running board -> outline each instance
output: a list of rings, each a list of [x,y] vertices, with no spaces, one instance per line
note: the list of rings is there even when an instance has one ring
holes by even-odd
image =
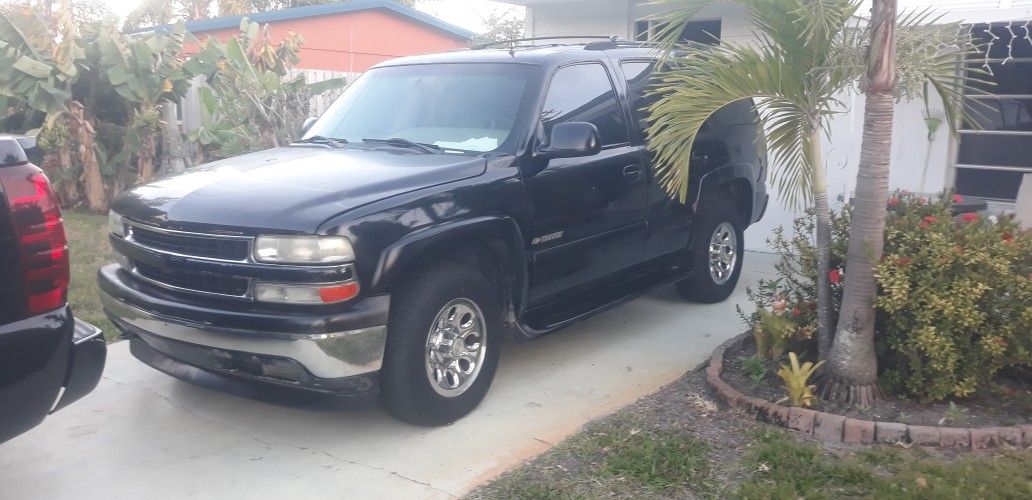
[[[605,279],[612,285],[602,287],[594,286],[583,292],[527,311],[517,324],[522,334],[528,338],[534,338],[551,333],[599,313],[631,301],[658,288],[678,282],[692,276],[690,271],[680,267],[669,265],[642,269],[638,267],[630,272],[621,273]]]

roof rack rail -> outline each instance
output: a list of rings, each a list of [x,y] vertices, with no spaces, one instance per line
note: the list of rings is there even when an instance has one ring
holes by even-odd
[[[642,48],[655,47],[659,47],[659,44],[655,42],[643,41],[613,40],[609,40],[605,41],[598,41],[585,44],[585,50],[607,50],[622,47],[637,47]]]
[[[529,42],[544,41],[567,40],[603,40],[615,43],[620,42],[619,38],[615,36],[584,36],[570,35],[568,36],[548,36],[524,38],[520,38],[508,40],[483,43],[470,47],[474,50],[479,50],[497,46],[508,46],[510,49],[516,47],[518,43]]]

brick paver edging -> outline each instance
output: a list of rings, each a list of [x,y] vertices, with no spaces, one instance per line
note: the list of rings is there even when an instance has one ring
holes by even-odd
[[[828,442],[863,443],[909,443],[947,448],[985,449],[1004,445],[1022,448],[1032,448],[1032,425],[979,428],[965,428],[909,425],[899,423],[862,420],[803,408],[783,406],[741,393],[721,379],[723,368],[725,351],[734,346],[738,346],[751,338],[751,333],[745,333],[718,346],[714,351],[706,371],[706,381],[720,398],[731,407],[743,409],[762,421],[806,434]]]

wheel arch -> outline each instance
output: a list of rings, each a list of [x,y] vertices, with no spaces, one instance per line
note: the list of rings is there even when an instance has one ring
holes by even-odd
[[[708,199],[717,196],[730,196],[739,210],[744,228],[749,226],[753,222],[755,182],[752,178],[754,166],[745,164],[733,164],[718,168],[706,173],[701,180],[695,206],[693,211],[698,214],[704,207]]]
[[[408,235],[387,247],[382,253],[372,280],[371,287],[374,293],[386,292],[402,283],[406,276],[428,263],[439,261],[456,262],[473,265],[493,282],[501,285],[503,310],[503,317],[507,323],[514,320],[526,302],[527,266],[526,254],[523,250],[523,237],[517,224],[511,217],[481,217],[449,222],[423,229]]]

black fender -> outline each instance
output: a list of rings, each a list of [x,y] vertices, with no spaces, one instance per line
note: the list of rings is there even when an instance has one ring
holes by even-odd
[[[472,240],[482,243],[491,253],[504,277],[510,282],[513,313],[518,317],[526,301],[528,277],[528,264],[522,233],[514,219],[502,216],[485,216],[447,222],[422,229],[407,235],[385,248],[381,255],[371,283],[372,293],[382,293],[401,281],[407,273],[413,269],[419,258],[431,249],[446,247],[452,241]]]
[[[766,195],[765,190],[761,189],[762,193],[757,192],[756,166],[748,164],[729,164],[714,169],[701,176],[698,185],[694,204],[692,208],[694,213],[698,214],[706,195],[719,192],[723,187],[728,187],[744,206],[741,207],[743,218],[748,224],[756,221],[754,206],[760,193],[765,200]]]

